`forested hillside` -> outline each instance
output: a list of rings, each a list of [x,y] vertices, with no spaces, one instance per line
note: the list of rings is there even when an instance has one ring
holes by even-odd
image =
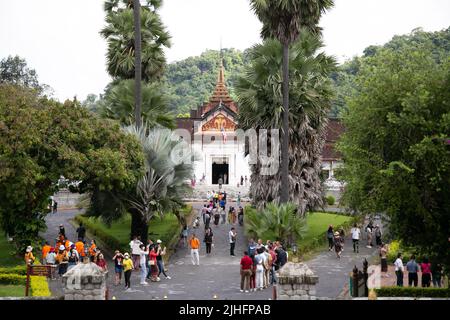
[[[181,61],[169,64],[166,71],[167,91],[169,98],[170,107],[176,114],[183,113],[189,113],[189,110],[197,107],[207,100],[213,91],[216,82],[219,69],[220,56],[220,52],[216,50],[208,50],[196,57],[190,57]],[[245,52],[233,49],[223,49],[222,51],[226,82],[232,96],[234,99],[233,85],[238,77],[242,74],[243,66],[247,62]]]
[[[207,50],[199,56],[189,58],[176,62],[167,65],[165,75],[163,79],[164,85],[164,92],[167,96],[170,110],[174,115],[189,114],[189,110],[197,107],[209,98],[217,80],[220,58],[220,52],[216,50]],[[394,36],[391,40],[382,46],[370,46],[366,48],[361,56],[357,56],[338,66],[338,70],[331,75],[335,88],[335,99],[330,113],[330,117],[339,117],[339,113],[346,108],[346,100],[354,93],[355,81],[362,59],[369,59],[375,55],[380,48],[384,47],[397,49],[403,47],[409,47],[413,50],[421,45],[433,53],[434,58],[440,61],[448,58],[450,50],[450,29],[434,32],[425,32],[419,28],[414,30],[410,34]],[[247,50],[243,52],[235,49],[222,49],[226,81],[232,97],[234,98],[233,86],[237,78],[242,75],[244,65],[249,62],[247,55]],[[90,95],[83,103],[86,107],[95,112],[101,104],[104,96],[99,99],[94,95]]]

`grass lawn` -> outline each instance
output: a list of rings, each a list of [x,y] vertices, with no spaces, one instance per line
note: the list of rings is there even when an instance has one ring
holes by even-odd
[[[25,286],[23,285],[0,285],[0,297],[24,297],[25,295]]]
[[[2,235],[0,238],[0,267],[13,267],[15,266],[24,264],[24,261],[19,257],[14,254],[14,249],[11,243],[8,242],[5,235],[4,234],[3,230],[0,230],[0,234]]]
[[[353,219],[349,216],[320,212],[312,212],[307,217],[307,223],[308,229],[307,233],[304,238],[299,241],[299,245],[307,245],[311,243],[315,239],[322,236],[325,237],[325,234],[330,224],[335,228]]]

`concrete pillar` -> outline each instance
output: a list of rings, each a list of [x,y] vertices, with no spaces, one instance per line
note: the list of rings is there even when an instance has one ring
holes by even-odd
[[[70,269],[63,277],[64,299],[67,300],[106,300],[106,276],[102,269],[95,264],[90,262],[84,262],[86,263],[81,263]]]
[[[309,268],[306,264],[302,263],[288,262],[280,269],[277,279],[277,296],[278,300],[316,300],[316,290],[315,286],[319,279]]]

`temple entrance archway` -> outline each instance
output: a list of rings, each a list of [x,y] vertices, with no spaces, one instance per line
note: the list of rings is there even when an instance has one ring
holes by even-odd
[[[212,184],[218,184],[219,178],[221,177],[223,181],[223,184],[228,184],[229,182],[229,161],[228,157],[214,157],[212,160]]]

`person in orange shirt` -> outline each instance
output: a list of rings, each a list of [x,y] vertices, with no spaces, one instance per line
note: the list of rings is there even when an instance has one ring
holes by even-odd
[[[64,242],[64,245],[67,251],[69,252],[72,244],[67,238]]]
[[[47,240],[42,248],[42,264],[44,265],[48,264],[46,262],[46,257],[49,252],[50,252],[51,246],[50,246],[48,241]]]
[[[82,241],[80,237],[77,242],[75,244],[76,251],[77,251],[80,257],[80,261],[82,261],[82,259],[85,255],[84,247],[84,243]]]
[[[193,234],[189,242],[191,249],[191,257],[193,265],[199,265],[199,254],[200,242],[198,238],[197,238],[195,234]]]
[[[91,245],[89,249],[89,253],[91,261],[94,262],[94,260],[96,256],[96,249],[97,247],[94,239],[92,240],[91,241]]]

